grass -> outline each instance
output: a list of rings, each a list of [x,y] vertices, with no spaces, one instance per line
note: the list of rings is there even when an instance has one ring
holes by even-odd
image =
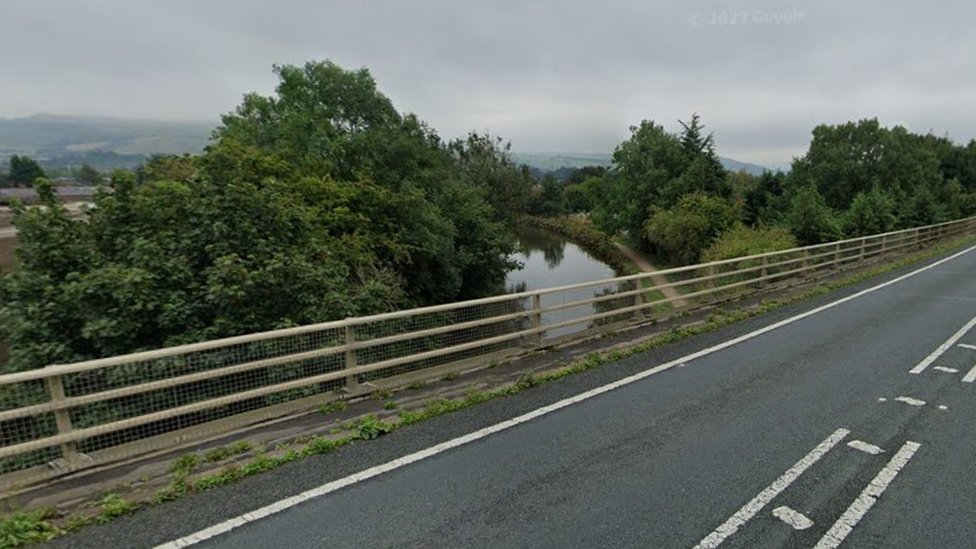
[[[347,406],[346,402],[341,400],[334,400],[325,404],[324,404],[318,408],[319,412],[324,414],[340,412],[345,410]]]
[[[20,547],[28,544],[50,540],[60,534],[60,530],[47,520],[55,516],[50,509],[38,509],[30,511],[17,511],[0,520],[0,548]]]
[[[228,465],[220,471],[190,481],[187,477],[210,455],[223,455],[212,450],[203,455],[187,454],[175,460],[170,467],[173,477],[170,484],[157,492],[154,501],[159,503],[179,498],[188,493],[204,491],[274,469],[292,461],[315,455],[327,454],[358,440],[371,440],[405,426],[455,412],[502,397],[517,394],[525,390],[661,347],[799,302],[804,301],[940,254],[947,250],[975,241],[975,237],[966,237],[910,256],[899,261],[878,266],[834,282],[823,283],[808,291],[782,299],[765,301],[752,308],[740,308],[712,313],[700,324],[675,328],[641,343],[604,352],[593,352],[563,367],[539,374],[523,375],[516,383],[490,391],[471,391],[463,399],[435,399],[427,402],[422,410],[400,412],[397,421],[384,421],[371,414],[342,427],[354,433],[334,438],[312,437],[301,450],[291,449],[279,456],[258,455],[244,465]],[[95,518],[69,517],[63,531],[49,521],[54,516],[50,510],[18,511],[0,519],[0,549],[48,540],[66,531],[71,531],[94,521],[105,522],[137,510],[139,506],[113,493],[106,496],[99,502],[100,512]],[[227,447],[245,452],[251,449],[250,442],[242,441]]]

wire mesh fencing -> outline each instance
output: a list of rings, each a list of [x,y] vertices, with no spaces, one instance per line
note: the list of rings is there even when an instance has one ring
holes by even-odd
[[[861,266],[972,232],[976,218],[942,224],[723,261],[552,288],[235,337],[0,376],[0,488],[4,489],[101,463],[109,462],[315,407],[330,400],[371,391],[377,385],[411,377],[440,376],[445,368],[478,364],[531,349],[700,306],[803,281],[853,266]]]

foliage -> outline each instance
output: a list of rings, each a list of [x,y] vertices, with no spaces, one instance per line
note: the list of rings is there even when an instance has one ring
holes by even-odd
[[[100,523],[106,523],[120,516],[134,512],[137,508],[136,504],[123,498],[115,493],[109,493],[99,503],[101,510],[97,520]]]
[[[732,206],[722,199],[699,192],[685,195],[674,208],[668,210],[655,208],[646,225],[646,238],[666,261],[683,264],[696,263],[700,258],[702,252],[723,232],[733,225],[738,219],[737,212]]]
[[[539,216],[554,216],[566,213],[567,209],[567,198],[564,192],[565,188],[564,184],[558,181],[555,177],[549,175],[545,177],[540,185],[534,189],[528,205],[528,214]]]
[[[101,184],[104,180],[103,174],[88,164],[82,164],[75,175],[75,178],[84,185],[95,186]]]
[[[856,195],[846,215],[845,223],[847,235],[852,237],[865,236],[883,233],[893,230],[896,224],[895,207],[894,201],[885,193],[875,186],[868,192],[861,192]]]
[[[502,219],[509,223],[514,222],[517,216],[529,210],[533,195],[534,181],[527,167],[516,165],[510,156],[511,144],[497,137],[472,132],[464,139],[455,139],[447,147],[455,159],[459,170],[467,182],[483,191],[494,211],[496,219]]]
[[[373,439],[390,432],[394,429],[394,425],[379,419],[374,415],[368,415],[360,420],[357,425],[359,438],[366,440]]]
[[[737,223],[718,237],[714,242],[701,253],[702,262],[710,262],[765,253],[797,247],[796,239],[789,231],[781,227],[750,227]]]
[[[9,159],[9,170],[8,179],[11,184],[15,186],[30,186],[34,184],[37,179],[45,177],[45,173],[35,160],[28,156],[12,155]]]
[[[598,227],[611,234],[625,232],[642,243],[648,243],[645,230],[650,215],[675,207],[685,195],[693,193],[711,194],[723,198],[731,196],[725,172],[716,154],[712,135],[703,135],[703,128],[696,113],[688,123],[682,122],[683,130],[681,135],[672,134],[652,121],[642,121],[640,125],[631,127],[631,137],[616,148],[613,157],[613,170],[609,177],[596,180],[588,185],[600,187],[587,193],[594,205],[592,216]]]
[[[789,210],[786,219],[787,226],[801,245],[812,245],[838,239],[842,235],[835,215],[815,186],[807,185],[797,190],[792,197]]]
[[[50,510],[42,509],[31,511],[18,511],[10,514],[0,519],[0,548],[18,547],[37,542],[46,541],[52,539],[58,535],[58,529],[48,521],[51,516]]]

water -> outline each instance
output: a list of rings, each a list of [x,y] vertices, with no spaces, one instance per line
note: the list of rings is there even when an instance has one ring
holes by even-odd
[[[513,257],[524,265],[521,269],[510,271],[506,277],[506,290],[511,293],[529,290],[549,288],[616,277],[618,273],[613,269],[592,256],[575,244],[559,235],[538,228],[524,227],[518,231],[517,252]],[[610,291],[618,291],[618,284],[609,284],[550,295],[543,295],[542,308],[583,299]],[[595,306],[589,304],[543,314],[543,325],[549,325],[594,314],[602,303]],[[552,338],[584,330],[589,327],[590,323],[580,323],[546,332],[546,338]]]

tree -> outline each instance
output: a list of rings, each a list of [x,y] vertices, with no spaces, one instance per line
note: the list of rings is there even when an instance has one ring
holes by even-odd
[[[812,245],[838,239],[841,234],[838,223],[834,214],[823,197],[813,185],[807,185],[796,190],[790,201],[790,208],[786,218],[787,225],[791,232],[797,239],[801,245]]]
[[[646,224],[646,238],[667,261],[682,264],[690,264],[699,261],[702,252],[721,234],[736,223],[738,216],[734,208],[724,200],[700,192],[696,192],[683,197],[673,209],[654,208]]]
[[[9,179],[14,186],[32,186],[37,179],[45,177],[45,173],[35,160],[27,156],[12,155],[9,160],[10,170]]]
[[[103,175],[88,164],[82,164],[75,177],[80,182],[85,185],[91,186],[95,186],[103,182]]]
[[[368,211],[373,221],[371,233],[381,262],[400,276],[412,304],[431,304],[487,294],[495,289],[513,263],[506,257],[512,246],[497,218],[512,215],[510,210],[500,212],[485,205],[490,183],[475,181],[477,174],[501,174],[501,181],[510,181],[518,172],[493,138],[479,135],[465,145],[465,161],[453,153],[429,127],[412,114],[401,115],[378,89],[368,70],[348,71],[328,61],[275,67],[280,82],[272,98],[250,93],[233,113],[223,116],[223,125],[213,134],[216,143],[236,143],[251,147],[283,163],[294,177],[326,178],[349,186],[370,182],[399,198],[378,211]],[[481,173],[471,166],[487,169]]]
[[[471,132],[466,138],[453,140],[447,147],[455,158],[456,164],[468,183],[483,190],[488,202],[494,208],[496,218],[512,223],[521,215],[528,211],[535,183],[526,166],[517,166],[510,156],[511,145],[499,138],[488,135]]]
[[[726,177],[726,172],[718,160],[711,135],[703,136],[699,118],[696,113],[689,123],[681,122],[684,130],[680,136],[670,133],[652,121],[644,120],[637,126],[630,127],[631,136],[614,150],[612,173],[603,179],[603,188],[596,194],[592,216],[597,227],[609,233],[625,232],[642,244],[647,245],[645,227],[652,208],[668,209],[680,202],[684,196],[693,193],[703,193],[725,198],[731,196]]]
[[[846,228],[846,234],[851,237],[867,236],[887,232],[894,229],[896,221],[894,201],[876,186],[866,193],[862,192],[855,196],[850,208],[846,214],[845,224]]]

